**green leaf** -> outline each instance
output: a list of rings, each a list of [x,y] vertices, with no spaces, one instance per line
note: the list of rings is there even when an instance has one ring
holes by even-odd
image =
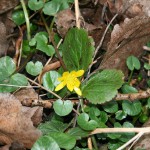
[[[44,4],[43,0],[29,0],[28,3],[29,8],[32,10],[37,11],[35,10],[40,10],[44,5]]]
[[[52,137],[48,136],[43,136],[41,137],[36,141],[31,149],[32,150],[60,150],[59,146],[58,145],[54,139]]]
[[[18,26],[25,23],[25,19],[24,12],[21,10],[17,10],[19,11],[14,11],[12,14],[12,19],[17,26],[18,24]]]
[[[76,138],[78,140],[82,138],[83,137],[87,137],[89,134],[89,132],[81,129],[82,128],[76,127],[75,128],[71,128],[67,133],[72,136]]]
[[[150,70],[150,64],[148,63],[144,63],[144,67],[146,70]]]
[[[58,81],[58,77],[62,76],[56,71],[50,71],[46,73],[45,73],[43,77],[43,83],[44,87],[53,91],[56,86],[61,82]]]
[[[118,111],[118,103],[116,101],[112,101],[107,103],[103,105],[102,104],[103,109],[108,113],[114,113]]]
[[[62,10],[69,8],[68,0],[62,0],[64,1],[60,0],[51,0],[51,1],[45,4],[43,10],[44,14],[51,16],[55,16],[56,14],[57,13]]]
[[[53,55],[55,52],[55,50],[53,46],[52,45],[48,45],[48,34],[45,32],[41,32],[37,33],[34,37],[34,39],[33,37],[29,43],[30,46],[35,46],[36,44],[36,49],[37,49],[43,52],[49,56],[53,56]]]
[[[122,89],[123,94],[134,93],[138,93],[138,90],[135,88],[127,84],[125,84],[121,87],[121,91]]]
[[[2,81],[7,78],[13,73],[15,72],[16,68],[15,64],[13,60],[13,59],[8,56],[7,56],[0,58],[0,81]]]
[[[125,100],[125,102],[124,100],[122,104],[123,110],[126,114],[127,114],[131,116],[135,116],[139,114],[141,112],[142,108],[141,102],[140,101],[136,101],[132,102]]]
[[[89,118],[88,114],[84,113],[80,114],[77,118],[77,122],[80,127],[85,130],[94,130],[97,126],[98,128],[98,125],[96,121],[94,120],[90,120],[89,122]]]
[[[72,111],[73,107],[73,103],[69,100],[67,100],[63,101],[59,99],[57,100],[53,103],[53,107],[56,114],[60,116],[66,116],[67,115]]]
[[[99,118],[100,122],[106,123],[108,120],[108,116],[106,112],[102,111],[101,110],[100,117]]]
[[[137,57],[133,56],[130,56],[128,57],[126,62],[129,69],[132,70],[136,69],[139,70],[141,66],[140,63],[140,62]]]
[[[48,135],[51,137],[56,141],[60,148],[67,149],[68,150],[72,149],[75,145],[76,144],[76,140],[75,137],[74,137],[70,135],[65,133],[61,133],[60,131],[60,133],[56,132],[57,133],[52,133]]]
[[[27,63],[26,67],[26,71],[33,76],[35,76],[39,75],[39,74],[42,70],[43,68],[43,64],[42,63],[38,61],[34,63],[31,61]]]
[[[87,98],[90,102],[95,104],[100,103],[98,104],[108,101],[112,100],[112,98],[114,98],[118,91],[117,90],[122,86],[123,82],[123,73],[121,71],[113,70],[104,70],[103,72],[97,73],[86,82],[82,87],[82,92],[83,96]]]
[[[11,77],[6,79],[2,81],[0,81],[0,84],[7,84],[5,85],[7,86],[3,86],[1,85],[0,88],[0,92],[4,93],[5,92],[12,92],[20,88],[18,87],[21,86],[25,86],[29,83],[28,82],[25,76],[21,74],[18,73],[11,76]],[[15,85],[13,86],[8,86],[10,85]]]
[[[69,124],[66,124],[60,121],[48,121],[44,123],[41,123],[38,127],[38,129],[42,131],[43,135],[47,135],[47,134],[59,132],[63,132],[67,129],[68,125]]]
[[[65,38],[62,48],[63,59],[66,66],[69,71],[75,70],[79,70],[83,69],[85,72],[88,68],[88,67],[92,61],[92,57],[94,50],[94,46],[92,45],[93,43],[92,39],[88,37],[88,33],[83,29],[73,28],[71,29],[70,29]]]
[[[127,115],[124,111],[120,110],[115,113],[115,117],[117,120],[121,120],[125,119]]]
[[[117,141],[118,142],[114,141],[110,141],[108,144],[108,146],[109,150],[116,150],[124,144],[123,142]]]

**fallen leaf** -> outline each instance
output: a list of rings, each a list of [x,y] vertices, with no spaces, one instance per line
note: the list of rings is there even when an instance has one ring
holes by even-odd
[[[33,122],[31,120],[33,113],[28,112],[28,113],[24,110],[24,106],[22,106],[20,102],[15,96],[8,93],[2,94],[4,93],[0,93],[0,143],[5,144],[10,144],[17,141],[18,142],[24,145],[24,147],[29,148],[33,147],[32,146],[35,142],[41,135],[41,132],[33,126]]]

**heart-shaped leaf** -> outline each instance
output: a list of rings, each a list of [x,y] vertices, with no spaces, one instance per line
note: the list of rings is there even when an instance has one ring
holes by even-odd
[[[136,69],[139,70],[141,66],[140,63],[140,61],[138,60],[139,59],[134,56],[130,56],[128,57],[126,62],[129,69],[132,70]]]
[[[84,84],[83,84],[82,88],[82,92],[83,96],[87,98],[90,102],[95,104],[100,103],[98,104],[108,101],[112,100],[112,98],[114,98],[118,91],[117,90],[122,86],[123,82],[123,73],[121,71],[113,70],[105,70],[101,72],[96,74],[92,77]]]
[[[43,136],[38,139],[34,144],[31,150],[60,150],[59,146],[56,142],[52,137],[47,135],[48,136]]]
[[[76,70],[82,70],[82,68],[85,72],[88,68],[88,67],[92,61],[92,57],[94,49],[93,43],[92,39],[88,37],[88,33],[83,29],[73,28],[71,29],[70,29],[65,38],[62,48],[63,59],[66,66],[69,71]]]
[[[21,10],[17,11],[14,11],[12,14],[12,18],[16,25],[18,25],[18,26],[24,23],[25,23],[25,19],[24,12]]]
[[[114,113],[118,111],[118,103],[116,101],[113,101],[109,102],[105,104],[102,106],[104,110],[108,113]]]
[[[125,100],[124,102],[123,100],[122,106],[125,113],[131,116],[135,116],[139,114],[141,112],[142,106],[140,101],[136,101],[132,102]]]
[[[80,114],[77,118],[77,122],[80,127],[85,130],[94,130],[97,126],[98,128],[98,123],[94,120],[90,120],[89,122],[89,115],[87,113],[84,113]]]
[[[60,148],[66,149],[69,150],[73,148],[75,146],[76,142],[76,141],[75,137],[72,136],[68,134],[59,132],[54,132],[56,133],[52,133],[48,135],[50,136],[56,141]]]
[[[28,3],[28,5],[30,9],[35,11],[41,9],[44,5],[44,1],[42,0],[29,0]]]
[[[38,61],[35,63],[34,63],[31,61],[27,63],[26,67],[26,71],[30,74],[34,76],[36,76],[41,72],[43,68],[43,64],[42,63]]]
[[[44,88],[45,86],[48,90],[49,89],[53,91],[56,86],[61,82],[58,81],[58,77],[62,76],[56,71],[50,71],[46,73],[45,73],[43,77],[43,82]]]
[[[55,113],[59,115],[60,116],[65,116],[69,114],[72,110],[73,109],[73,105],[71,101],[69,100],[63,101],[59,99],[57,100],[53,103],[53,105]]]
[[[2,81],[7,78],[13,73],[14,73],[14,72],[16,69],[15,63],[14,63],[13,59],[8,56],[6,56],[1,58],[0,59],[0,81]]]

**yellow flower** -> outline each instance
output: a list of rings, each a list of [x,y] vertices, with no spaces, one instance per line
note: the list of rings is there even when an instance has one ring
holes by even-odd
[[[60,90],[65,86],[67,86],[67,87],[72,93],[73,89],[80,97],[82,94],[82,93],[79,87],[80,86],[80,82],[77,77],[79,77],[83,75],[84,74],[84,70],[81,70],[77,71],[71,71],[70,73],[68,72],[64,72],[62,76],[63,77],[58,78],[58,81],[62,82],[55,88],[55,91],[59,91]]]

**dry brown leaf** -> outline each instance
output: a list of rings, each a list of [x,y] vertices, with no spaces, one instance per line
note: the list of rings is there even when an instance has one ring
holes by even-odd
[[[138,16],[132,19],[125,19],[124,23],[120,25],[115,25],[111,35],[111,39],[109,45],[108,43],[108,48],[103,60],[99,67],[101,69],[113,68],[122,70],[125,74],[127,70],[126,64],[126,60],[128,56],[133,55],[137,57],[139,57],[143,52],[142,47],[149,41],[150,37],[150,18],[146,17],[138,17]]]
[[[32,146],[35,142],[41,135],[41,132],[33,126],[33,121],[32,123],[31,118],[33,115],[33,111],[26,111],[25,107],[21,105],[20,101],[17,98],[10,94],[6,93],[4,94],[0,93],[0,143],[5,144],[10,144],[17,141],[18,142],[22,144],[27,148],[31,148]]]

